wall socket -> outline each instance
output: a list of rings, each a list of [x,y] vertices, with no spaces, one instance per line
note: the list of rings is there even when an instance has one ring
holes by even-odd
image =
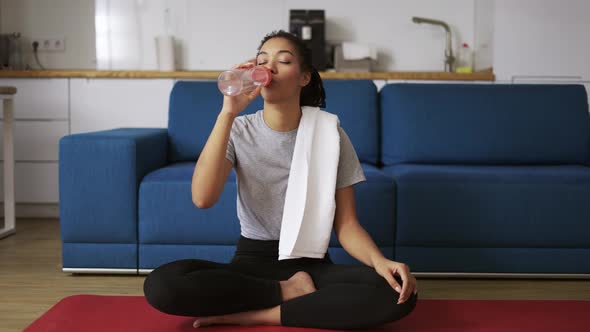
[[[36,40],[39,44],[38,49],[38,51],[56,52],[60,52],[65,51],[65,38],[61,37],[57,37],[59,38],[33,38],[31,41],[31,46]]]

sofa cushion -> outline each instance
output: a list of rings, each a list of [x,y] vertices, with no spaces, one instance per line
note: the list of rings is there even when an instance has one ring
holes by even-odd
[[[456,164],[563,164],[590,163],[590,118],[585,88],[581,85],[514,85],[492,84],[388,84],[381,91],[382,131],[383,135],[382,148],[383,162],[387,166],[399,163]]]
[[[588,201],[590,194],[590,167],[570,165],[554,166],[460,166],[438,165],[405,165],[388,166],[383,171],[394,176],[397,189],[397,227],[396,246],[446,247],[451,248],[469,247],[590,248],[590,205]]]
[[[377,89],[373,81],[367,80],[324,80],[323,82],[326,94],[326,111],[338,115],[341,124],[350,138],[361,162],[369,163],[374,165],[378,164],[379,155],[378,144],[379,140],[378,103],[379,102]]]
[[[195,162],[184,162],[173,164],[150,173],[142,180],[139,191],[139,243],[148,244],[179,244],[226,245],[235,244],[240,235],[240,227],[237,217],[236,206],[237,188],[233,168],[221,196],[215,205],[208,209],[200,209],[193,204],[191,192],[191,181]]]
[[[240,225],[237,216],[236,203],[237,195],[236,174],[232,169],[222,195],[214,206],[208,209],[199,209],[192,203],[190,187],[195,162],[182,162],[173,164],[150,173],[141,182],[139,193],[139,242],[143,244],[171,244],[232,245],[236,243],[240,233]],[[367,180],[355,186],[357,214],[361,223],[373,237],[376,243],[381,246],[394,246],[394,195],[395,189],[391,176],[386,175],[374,166],[362,163]],[[330,246],[340,246],[333,231]]]
[[[360,223],[370,235],[378,246],[393,246],[395,237],[395,185],[392,177],[387,175],[378,168],[370,164],[362,163],[361,164],[367,180],[354,186],[355,192],[355,202],[358,218]],[[341,245],[337,242],[333,231],[331,246]]]

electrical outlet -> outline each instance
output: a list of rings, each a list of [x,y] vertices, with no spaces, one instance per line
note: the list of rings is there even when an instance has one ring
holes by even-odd
[[[33,38],[31,42],[31,44],[35,42],[36,40],[39,44],[38,49],[38,51],[42,52],[60,52],[65,51],[65,38],[61,38],[57,37],[59,38]]]

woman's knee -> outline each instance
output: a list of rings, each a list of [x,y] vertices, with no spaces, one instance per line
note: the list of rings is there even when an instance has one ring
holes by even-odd
[[[375,322],[377,324],[381,324],[396,321],[406,316],[414,310],[417,302],[417,294],[411,294],[405,302],[398,304],[400,294],[389,286],[388,287],[376,288],[374,293],[369,295],[373,298],[369,302],[373,304],[374,308],[368,310],[373,313]]]
[[[190,260],[163,265],[152,271],[146,278],[143,286],[145,298],[149,304],[158,310],[168,314],[181,315],[199,315],[206,312],[210,309],[211,299],[215,298],[219,290],[211,285],[223,284],[225,280],[230,272],[220,268],[220,264]]]
[[[389,314],[387,318],[386,316],[385,322],[391,322],[399,320],[403,318],[409,314],[415,309],[418,299],[418,295],[413,293],[409,296],[407,300],[402,303],[398,304],[397,302],[399,298],[399,294],[395,291],[395,295],[390,299],[394,300],[389,302]]]
[[[182,297],[184,296],[183,291],[179,288],[183,285],[182,276],[191,270],[186,267],[192,262],[189,260],[177,261],[164,264],[152,271],[146,278],[143,285],[144,295],[149,304],[160,311],[170,314],[178,314],[178,306],[184,301]]]
[[[361,280],[366,284],[371,285],[379,289],[378,294],[375,299],[375,302],[388,308],[385,312],[387,317],[385,317],[386,321],[394,321],[402,318],[412,312],[416,305],[417,299],[417,294],[412,293],[404,303],[397,304],[400,294],[396,291],[393,288],[385,278],[379,274],[373,269],[371,269],[361,274],[362,276]],[[400,275],[394,275],[393,277],[402,288],[404,284]]]
[[[143,288],[145,298],[150,305],[160,311],[171,314],[173,310],[172,305],[175,302],[174,297],[174,293],[171,289],[169,281],[160,273],[156,269],[148,275],[144,281]]]
[[[416,293],[412,293],[404,303],[401,304],[404,305],[405,312],[404,316],[408,314],[414,310],[417,304],[418,300],[418,294]]]

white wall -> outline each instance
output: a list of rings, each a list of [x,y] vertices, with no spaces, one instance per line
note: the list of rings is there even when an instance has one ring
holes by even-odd
[[[0,5],[0,29],[1,33],[21,32],[23,40],[23,50],[24,60],[34,68],[38,68],[34,62],[32,55],[31,38],[58,37],[65,38],[66,52],[45,52],[39,53],[40,62],[47,68],[64,69],[95,68],[94,0],[1,0]]]
[[[471,46],[475,53],[474,60],[474,69],[477,71],[491,68],[494,64],[493,53],[494,26],[495,8],[495,2],[492,0],[475,0],[474,5],[474,45]]]
[[[199,19],[187,19],[187,38],[189,47],[184,54],[187,68],[221,69],[254,55],[260,41],[267,32],[278,28],[288,29],[289,9],[324,9],[326,14],[326,38],[328,42],[349,41],[367,43],[378,49],[378,61],[375,70],[382,71],[443,70],[445,35],[443,28],[426,25],[417,25],[411,22],[411,16],[423,16],[444,20],[450,24],[455,36],[470,43],[473,41],[473,0],[447,0],[443,2],[436,0],[366,0],[360,1],[318,0],[248,1],[247,6],[239,5],[237,1],[226,1],[208,0],[206,1],[190,1],[186,13],[193,15],[198,14]],[[226,8],[240,8],[240,10],[232,12]],[[459,45],[457,37],[454,44]],[[227,20],[226,24],[219,23]]]
[[[327,18],[326,39],[331,42],[352,41],[367,43],[378,48],[380,57],[375,70],[390,71],[440,71],[443,67],[445,35],[443,28],[426,25],[417,25],[411,22],[411,16],[423,16],[446,21],[452,28],[455,46],[464,41],[474,44],[474,0],[367,0],[359,1],[321,0],[141,0],[2,0],[0,4],[2,32],[20,31],[25,37],[62,35],[66,37],[66,51],[62,53],[42,54],[41,59],[47,68],[96,68],[94,7],[96,1],[98,43],[104,43],[110,31],[111,58],[105,62],[111,69],[157,69],[154,37],[165,32],[164,9],[169,7],[172,19],[168,29],[178,39],[177,68],[192,70],[219,70],[251,57],[263,36],[274,29],[288,29],[289,9],[325,9]],[[105,22],[110,30],[104,30]]]
[[[496,0],[494,30],[494,70],[498,81],[512,81],[524,76],[550,76],[548,80],[571,81],[590,81],[590,45],[589,41],[590,21],[588,17],[590,10],[590,1],[584,0],[568,0],[564,1],[552,0]]]

